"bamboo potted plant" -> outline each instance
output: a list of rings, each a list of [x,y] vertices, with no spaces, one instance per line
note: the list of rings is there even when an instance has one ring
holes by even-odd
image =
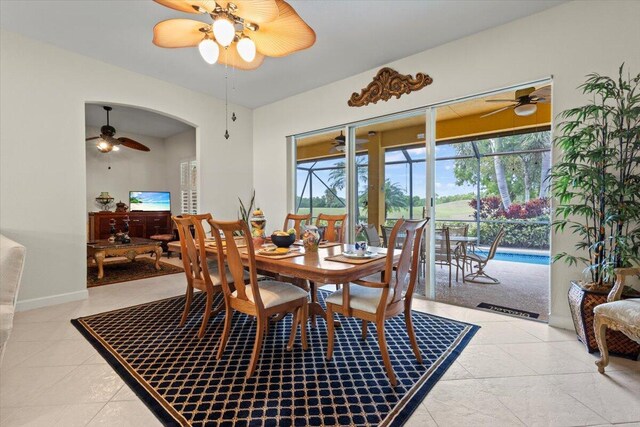
[[[616,79],[591,73],[580,88],[590,101],[584,105],[560,113],[559,133],[554,142],[561,156],[552,171],[552,192],[558,203],[553,224],[555,232],[568,232],[579,238],[572,253],[562,252],[555,255],[552,262],[562,261],[570,265],[584,265],[584,280],[572,282],[569,292],[569,302],[575,328],[579,338],[586,346],[589,352],[597,351],[593,329],[593,307],[604,302],[615,278],[614,269],[637,264],[640,260],[640,122],[640,94],[638,89],[640,74],[634,77],[625,72],[623,63]],[[618,332],[611,332],[608,342],[612,353],[633,358],[638,358],[640,346]],[[638,296],[630,287],[622,297]]]

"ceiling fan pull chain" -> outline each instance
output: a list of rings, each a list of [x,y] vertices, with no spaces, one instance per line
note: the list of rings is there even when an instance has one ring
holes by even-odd
[[[225,48],[225,128],[226,126],[224,137],[225,135],[225,139],[229,140],[228,123],[228,67],[227,63],[228,53],[228,48]]]

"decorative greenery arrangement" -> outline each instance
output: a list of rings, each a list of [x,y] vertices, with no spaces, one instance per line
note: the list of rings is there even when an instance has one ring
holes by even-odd
[[[239,211],[239,219],[241,219],[247,223],[248,224],[253,211],[255,198],[255,189],[254,191],[253,189],[251,198],[247,209],[241,198],[239,196],[238,198],[240,206]]]
[[[640,111],[639,74],[632,78],[625,75],[623,63],[616,79],[596,74],[589,74],[585,83],[579,87],[592,99],[585,105],[561,112],[560,134],[554,142],[562,154],[562,160],[552,170],[553,194],[559,202],[553,224],[555,231],[563,231],[567,228],[581,240],[575,245],[576,254],[560,253],[554,256],[554,261],[562,260],[570,265],[584,264],[590,287],[600,288],[610,286],[615,277],[613,270],[619,267],[625,267],[639,262],[640,236]]]

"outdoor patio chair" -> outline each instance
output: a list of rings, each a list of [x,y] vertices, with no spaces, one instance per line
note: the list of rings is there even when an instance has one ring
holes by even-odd
[[[381,239],[379,234],[378,234],[376,226],[373,224],[368,224],[364,229],[367,240],[369,246],[373,246],[377,247],[381,246]]]
[[[452,267],[454,266],[452,250],[451,249],[449,229],[448,226],[440,229],[435,229],[435,265],[448,266],[448,279],[449,287],[451,287],[452,271]],[[457,262],[456,267],[457,269]]]
[[[478,270],[467,275],[463,275],[463,282],[467,282],[483,284],[497,284],[501,282],[497,279],[488,275],[484,270],[489,262],[494,258],[499,244],[506,232],[504,226],[501,227],[492,244],[486,257],[479,255],[474,252],[467,254],[467,259],[471,259],[471,261],[477,263]]]
[[[462,268],[462,274],[466,273],[464,270],[466,266],[465,262],[469,264],[469,268],[471,272],[471,261],[465,258],[467,245],[462,244],[458,243],[452,242],[452,254],[455,259],[456,263]],[[469,228],[468,224],[452,227],[448,227],[450,240],[454,237],[467,237]],[[456,270],[456,281],[458,281],[458,273],[459,267]],[[459,265],[462,260],[463,264]]]

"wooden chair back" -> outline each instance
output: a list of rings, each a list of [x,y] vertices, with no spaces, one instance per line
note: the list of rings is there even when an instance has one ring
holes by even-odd
[[[175,215],[172,219],[176,225],[180,241],[182,259],[184,268],[188,283],[195,288],[205,291],[213,289],[213,284],[208,269],[204,238],[205,238],[205,232],[200,221],[191,217],[184,217],[180,218]],[[195,238],[191,230],[195,231]]]
[[[418,273],[418,264],[420,259],[421,243],[424,229],[430,218],[417,220],[406,220],[402,219],[398,220],[391,232],[389,239],[390,248],[395,247],[395,243],[398,237],[404,237],[400,258],[396,266],[396,274],[393,276],[393,270],[394,250],[388,250],[385,268],[385,280],[389,285],[389,289],[394,289],[394,296],[389,305],[397,303],[403,296],[403,290],[407,289],[403,298],[410,303],[415,286]],[[387,292],[383,291],[383,298],[381,298],[381,304],[385,302]]]
[[[321,222],[325,222],[327,223],[324,234],[324,239],[330,242],[344,242],[345,222],[346,222],[347,214],[339,215],[330,215],[322,213],[317,216],[316,222],[316,226],[322,226]],[[337,223],[341,223],[339,227]]]
[[[250,231],[247,225],[243,220],[231,221],[218,221],[211,219],[207,221],[213,227],[217,248],[218,265],[224,265],[226,253],[226,259],[227,265],[236,286],[232,289],[225,274],[220,275],[224,294],[226,298],[235,298],[242,301],[247,304],[255,305],[261,312],[265,309],[259,292],[255,259],[255,251]],[[248,257],[249,277],[253,299],[252,303],[247,296],[246,287],[241,285],[245,282],[244,275],[244,267],[238,242],[245,242]],[[239,233],[243,239],[235,239]],[[235,296],[231,295],[235,289],[237,292]],[[223,237],[225,242],[223,245]]]
[[[304,225],[308,225],[311,220],[311,214],[292,214],[290,213],[286,216],[282,230],[286,232],[289,228],[292,228],[296,230],[296,239],[300,239],[301,235],[301,230],[302,222],[304,222]],[[290,227],[290,223],[292,220],[294,224]]]

